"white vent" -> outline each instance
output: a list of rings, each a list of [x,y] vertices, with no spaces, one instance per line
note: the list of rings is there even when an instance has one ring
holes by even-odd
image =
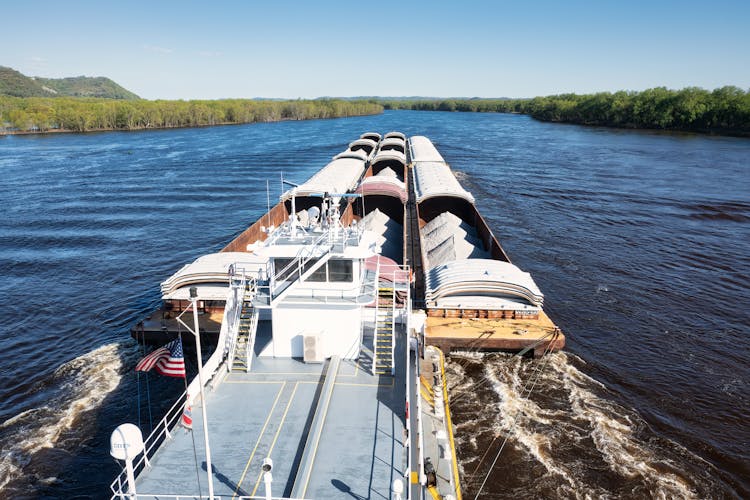
[[[324,359],[320,333],[303,334],[303,358],[305,363],[323,363]]]

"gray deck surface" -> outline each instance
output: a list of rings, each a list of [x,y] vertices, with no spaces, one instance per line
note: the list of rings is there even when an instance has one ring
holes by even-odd
[[[261,463],[269,455],[273,460],[273,496],[290,495],[315,409],[326,365],[309,365],[290,359],[255,358],[251,373],[229,373],[221,384],[206,396],[215,495],[225,498],[236,496],[264,495],[265,491],[261,476]],[[404,436],[405,369],[400,366],[395,377],[370,375],[369,365],[351,361],[341,361],[321,437],[315,453],[312,473],[304,491],[304,498],[331,499],[390,499],[392,480],[403,475],[405,469]],[[164,444],[151,460],[152,467],[143,471],[136,480],[139,497],[163,494],[182,495],[186,498],[208,496],[201,408],[197,403],[193,408],[194,427],[193,434],[175,427],[172,440]],[[200,483],[199,491],[193,447],[197,455]],[[402,334],[397,347],[405,348]],[[365,361],[370,353],[363,353]]]

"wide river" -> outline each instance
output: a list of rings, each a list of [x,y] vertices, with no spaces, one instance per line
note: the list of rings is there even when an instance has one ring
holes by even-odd
[[[429,136],[476,199],[478,208],[513,261],[532,275],[544,293],[546,310],[567,335],[566,351],[538,360],[522,360],[508,355],[461,353],[449,357],[448,373],[466,498],[473,498],[484,481],[481,498],[557,497],[568,498],[750,498],[750,140],[591,128],[543,123],[515,115],[396,111],[370,117],[160,131],[0,138],[0,293],[5,303],[0,325],[0,496],[8,498],[105,498],[118,467],[108,453],[108,435],[120,422],[139,422],[147,431],[180,388],[174,381],[138,382],[133,368],[141,353],[127,330],[159,302],[159,283],[188,261],[220,248],[266,211],[266,180],[270,181],[272,201],[279,193],[279,174],[301,183],[365,130]]]

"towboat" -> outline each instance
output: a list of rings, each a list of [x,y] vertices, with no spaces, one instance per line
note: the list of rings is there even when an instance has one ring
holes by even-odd
[[[131,334],[141,343],[173,346],[152,352],[177,357],[175,339],[202,352],[201,341],[214,346],[207,356],[197,356],[198,374],[146,439],[136,425],[123,424],[112,433],[111,453],[124,467],[111,485],[112,498],[145,499],[233,498],[308,498],[461,499],[461,490],[444,369],[444,355],[455,349],[492,349],[541,354],[564,347],[564,336],[543,311],[543,295],[529,275],[512,264],[474,205],[473,196],[462,187],[437,149],[425,136],[407,137],[399,132],[363,134],[303,184],[290,186],[275,206],[220,251],[189,262],[161,284],[162,306],[132,329]]]

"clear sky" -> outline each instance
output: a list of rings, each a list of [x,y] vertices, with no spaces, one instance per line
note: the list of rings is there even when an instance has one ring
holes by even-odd
[[[29,76],[61,77],[83,75],[109,77],[145,99],[175,99],[240,97],[407,96],[527,97],[568,92],[638,90],[658,86],[673,88],[696,86],[712,89],[724,85],[750,88],[750,0],[682,1],[598,0],[521,1],[339,1],[167,1],[161,0],[81,1],[5,1],[0,9],[0,65],[9,66]]]

